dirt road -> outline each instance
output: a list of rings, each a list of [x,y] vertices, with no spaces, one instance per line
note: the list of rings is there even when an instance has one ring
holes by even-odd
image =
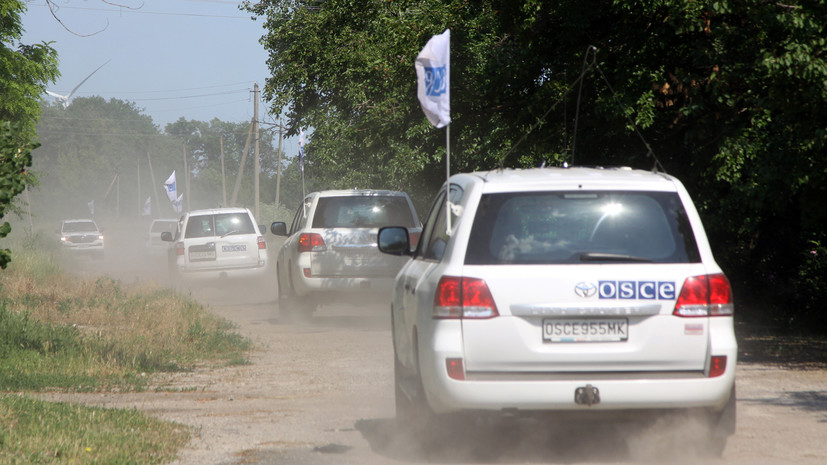
[[[180,454],[178,465],[268,464],[506,463],[640,463],[827,464],[827,370],[790,370],[759,363],[740,363],[737,371],[738,409],[737,434],[731,438],[721,459],[705,460],[688,453],[679,441],[689,433],[686,425],[658,424],[649,430],[634,432],[610,428],[542,430],[532,424],[509,425],[494,433],[478,432],[473,425],[452,435],[436,448],[425,448],[396,428],[393,409],[392,344],[386,308],[323,307],[311,323],[291,324],[280,319],[274,294],[242,289],[204,289],[193,294],[214,312],[238,324],[238,332],[253,339],[258,347],[251,355],[249,365],[170,376],[162,391],[133,394],[94,394],[60,395],[59,399],[118,408],[136,408],[163,419],[194,426],[195,438]],[[128,281],[145,277],[129,275],[138,268],[112,275]]]

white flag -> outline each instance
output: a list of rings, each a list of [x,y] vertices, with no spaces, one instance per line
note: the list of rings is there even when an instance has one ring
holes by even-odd
[[[433,36],[428,42],[417,57],[415,63],[415,67],[418,82],[417,93],[421,106],[428,120],[437,128],[445,127],[451,122],[450,111],[450,30],[446,29],[442,34]]]
[[[300,129],[300,134],[298,143],[299,147],[299,166],[300,172],[303,172],[304,147],[306,143],[305,137],[303,129]]]
[[[169,201],[174,203],[176,201],[177,197],[176,178],[175,171],[173,171],[169,178],[165,181],[164,185]]]
[[[91,215],[94,216],[94,200],[90,201],[87,205],[88,207]]]
[[[144,204],[143,209],[142,216],[147,216],[151,215],[151,195],[149,198],[148,196]]]
[[[176,198],[177,199],[172,202],[174,208],[177,213],[181,213],[182,211],[182,204],[183,194],[182,194]]]

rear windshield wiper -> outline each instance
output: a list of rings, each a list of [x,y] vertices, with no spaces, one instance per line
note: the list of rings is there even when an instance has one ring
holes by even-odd
[[[231,230],[221,236],[219,237],[224,238],[227,236],[232,234],[236,234],[240,232],[239,230]]]
[[[599,253],[593,252],[579,254],[580,261],[588,262],[595,261],[618,262],[629,262],[652,263],[651,259],[644,257],[622,254]]]

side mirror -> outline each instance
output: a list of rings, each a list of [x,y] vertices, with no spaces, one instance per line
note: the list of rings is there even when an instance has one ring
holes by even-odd
[[[287,227],[285,222],[272,222],[270,229],[273,234],[279,236],[287,236]]]
[[[257,225],[260,232],[262,232],[262,234],[266,231],[265,226],[266,225],[260,224]]]
[[[392,255],[400,256],[411,255],[409,233],[407,228],[403,227],[390,226],[381,228],[378,234],[378,248],[381,252]]]
[[[161,233],[161,240],[167,242],[171,242],[173,241],[173,237],[171,232],[165,231]]]

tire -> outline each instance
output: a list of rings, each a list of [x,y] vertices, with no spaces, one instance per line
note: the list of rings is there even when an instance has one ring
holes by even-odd
[[[417,370],[415,374],[407,374],[398,357],[394,354],[395,365],[394,363],[395,399],[397,428],[410,434],[426,447],[432,445],[441,435],[437,429],[438,424],[436,415],[428,403],[419,370],[418,356],[416,366]],[[410,397],[404,392],[403,385],[408,380],[414,387],[414,391]]]
[[[279,291],[278,299],[280,316],[287,321],[294,322],[307,321],[311,319],[313,313],[316,309],[316,304],[308,297],[297,296],[293,290],[291,278],[289,281],[283,288],[280,280],[278,281]],[[290,276],[288,271],[288,277]]]

